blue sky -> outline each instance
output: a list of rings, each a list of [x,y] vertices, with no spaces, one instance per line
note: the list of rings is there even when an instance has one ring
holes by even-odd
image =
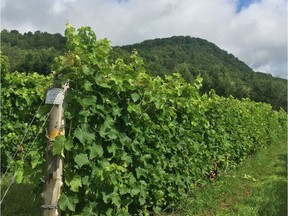
[[[90,26],[95,32],[98,38],[108,37],[112,45],[122,45],[138,43],[148,39],[170,37],[176,35],[188,35],[205,39],[234,55],[247,64],[254,70],[272,74],[272,75],[287,78],[287,0],[52,0],[1,0],[1,29],[16,30],[23,32],[34,31],[38,30],[53,33],[64,33],[66,22],[70,23],[77,28],[84,26]]]
[[[253,4],[252,3],[258,2],[261,0],[238,0],[237,5],[237,12],[239,12],[243,9],[249,7],[249,5]]]

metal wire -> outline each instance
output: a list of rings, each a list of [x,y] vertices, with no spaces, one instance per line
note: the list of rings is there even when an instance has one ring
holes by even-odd
[[[32,143],[31,143],[27,152],[24,156],[22,160],[24,161],[28,154],[30,150],[34,144],[40,133],[42,129],[46,123],[49,117],[54,106],[52,106],[52,107],[49,113],[48,113],[44,122],[40,128],[37,134]],[[14,174],[11,179],[10,183],[5,192],[3,195],[3,196],[0,202],[0,207],[2,203],[10,188],[13,183],[14,183],[16,174],[19,168],[17,165],[14,172]],[[3,182],[3,177],[2,180]]]
[[[3,195],[3,196],[0,202],[0,206],[1,206],[3,201],[9,190],[11,186],[14,182],[15,180],[14,181],[16,173],[17,172],[15,172],[11,179],[10,183],[5,192]]]
[[[32,125],[36,117],[37,113],[41,107],[44,101],[43,99],[37,110],[25,132],[24,136],[23,136],[21,141],[19,145],[18,145],[16,150],[12,158],[12,160],[13,162],[17,154],[19,146],[22,144],[28,133],[28,132]],[[7,174],[8,170],[9,170],[10,166],[11,163],[9,163],[7,167],[5,172],[4,173],[1,177],[0,185],[1,183],[2,185],[2,183],[4,179]]]
[[[42,129],[45,125],[55,105],[54,103],[47,115],[46,113],[46,118],[44,122],[40,128],[32,143],[28,146],[28,149],[26,153],[21,160],[25,160],[30,150],[33,146],[40,133]],[[14,182],[15,181],[15,177],[19,167],[17,165],[14,172],[14,174],[11,179],[10,183],[5,192],[0,202],[0,206],[1,206],[3,201],[9,190],[11,186]],[[28,132],[28,131],[32,124],[39,110],[43,103],[43,101],[42,101],[35,114],[27,129],[23,138],[22,139],[21,143],[23,143],[24,139],[26,136]],[[69,80],[67,84],[66,83],[63,90],[63,94],[65,94],[65,93],[69,87]],[[9,164],[4,175],[1,179],[1,181],[0,183],[2,183],[4,178],[6,175],[10,167],[10,165]],[[14,160],[17,154],[18,150],[18,147],[17,150],[14,155],[12,159],[13,160]],[[59,94],[58,94],[55,100],[61,95]]]

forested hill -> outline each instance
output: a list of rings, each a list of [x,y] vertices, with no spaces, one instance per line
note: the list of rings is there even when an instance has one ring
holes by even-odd
[[[233,55],[221,49],[212,43],[200,38],[193,38],[189,36],[174,36],[170,38],[147,40],[141,43],[123,46],[114,48],[115,55],[128,56],[134,48],[137,50],[144,60],[147,71],[153,75],[159,75],[161,76],[175,72],[180,72],[187,82],[193,82],[194,78],[199,74],[204,78],[203,82],[202,93],[208,92],[213,88],[218,95],[227,97],[231,95],[237,98],[244,98],[248,97],[253,100],[259,102],[267,102],[271,104],[277,109],[281,107],[287,110],[287,80],[274,77],[268,74],[253,71],[250,67]]]
[[[59,34],[52,34],[45,32],[36,31],[35,33],[30,32],[22,34],[16,30],[8,31],[4,29],[1,32],[1,50],[3,54],[9,57],[11,71],[28,72],[37,72],[43,74],[49,74],[51,70],[50,68],[54,58],[65,52],[66,42],[66,38]]]
[[[136,44],[118,47],[113,47],[111,54],[112,58],[120,57],[127,60],[133,49],[137,50],[144,60],[144,65],[148,73],[161,76],[177,72],[181,73],[187,82],[192,82],[199,73],[203,78],[202,94],[214,89],[218,95],[227,97],[231,95],[237,98],[248,97],[255,101],[268,102],[276,109],[283,108],[287,111],[287,80],[273,77],[267,74],[255,72],[244,63],[231,54],[221,49],[214,44],[199,38],[193,38],[189,36],[176,36],[168,38],[149,40]],[[66,39],[60,34],[51,34],[39,31],[21,34],[16,30],[9,31],[1,30],[1,50],[3,54],[9,57],[11,72],[15,71],[26,72],[37,72],[41,74],[46,74],[50,73],[50,67],[54,58],[65,51],[65,47]]]

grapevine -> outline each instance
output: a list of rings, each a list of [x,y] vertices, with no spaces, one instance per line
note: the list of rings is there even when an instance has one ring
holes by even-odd
[[[282,138],[287,128],[286,114],[283,110],[274,111],[269,104],[252,102],[248,99],[237,100],[232,97],[227,98],[219,97],[212,90],[209,94],[199,95],[202,81],[201,77],[196,78],[193,85],[188,84],[178,73],[162,78],[148,75],[143,66],[143,61],[134,50],[128,64],[122,58],[112,61],[109,54],[111,47],[107,39],[98,40],[90,27],[83,27],[77,30],[68,23],[65,33],[68,52],[56,59],[52,69],[59,82],[65,83],[69,78],[70,86],[66,99],[67,105],[65,112],[67,136],[58,136],[54,143],[53,154],[64,155],[64,186],[59,202],[59,208],[68,215],[147,215],[160,212],[164,209],[175,207],[180,200],[206,180],[206,175],[211,169],[212,161],[217,161],[221,170],[235,167],[245,159],[277,140]],[[29,101],[39,97],[32,98],[30,93]],[[37,167],[42,165],[37,163]]]

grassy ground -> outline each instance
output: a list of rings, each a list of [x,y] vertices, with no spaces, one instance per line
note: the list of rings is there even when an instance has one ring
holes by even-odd
[[[210,183],[203,189],[198,191],[188,199],[184,200],[177,211],[171,215],[178,216],[182,215],[209,216],[280,216],[287,216],[287,142],[282,142],[280,143],[276,143],[268,148],[260,152],[253,157],[248,159],[239,167],[237,171],[226,174],[221,174],[220,178],[216,182]]]
[[[21,184],[17,184],[15,183],[11,185],[7,194],[4,198],[4,200],[1,206],[1,210],[0,215],[5,216],[36,216],[41,215],[41,210],[40,208],[41,204],[41,200],[33,194],[34,187],[31,183],[30,184],[28,179],[27,179]],[[7,187],[10,183],[11,179],[7,177],[7,179],[5,176],[5,179],[3,183],[3,186],[1,186],[1,199],[2,201],[2,197],[5,192]]]
[[[204,188],[198,191],[188,199],[183,200],[176,211],[169,215],[178,216],[186,215],[205,216],[233,216],[237,215],[242,216],[287,216],[287,142],[281,143],[277,143],[260,152],[253,157],[247,160],[241,165],[237,171],[226,174],[220,173],[220,177],[217,181],[210,183]],[[22,185],[13,184],[3,202],[0,215],[7,216],[34,216],[41,215],[41,200],[32,194],[33,185],[29,184],[29,180],[26,180]],[[1,186],[1,195],[5,192],[6,187],[11,179],[7,178],[5,184]]]

